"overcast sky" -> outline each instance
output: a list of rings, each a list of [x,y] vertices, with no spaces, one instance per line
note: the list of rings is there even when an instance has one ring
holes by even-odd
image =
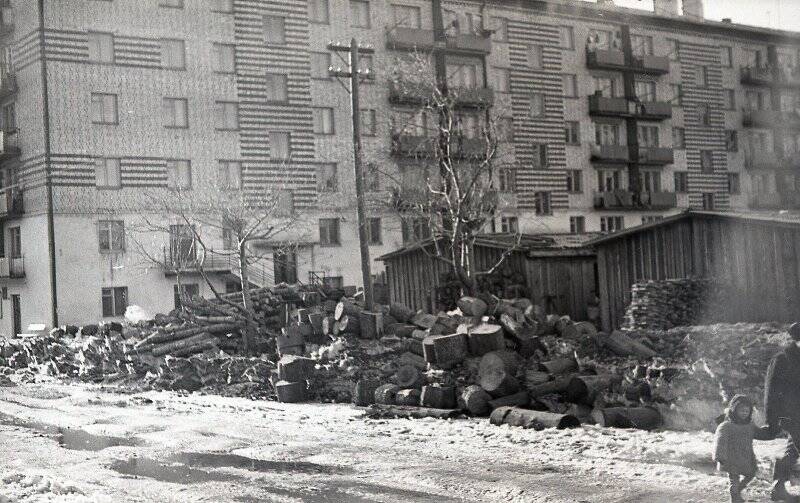
[[[705,0],[705,16],[710,19],[719,20],[725,17],[731,17],[734,23],[738,23],[791,30],[800,32],[800,0]],[[616,5],[653,10],[653,0],[615,0]]]

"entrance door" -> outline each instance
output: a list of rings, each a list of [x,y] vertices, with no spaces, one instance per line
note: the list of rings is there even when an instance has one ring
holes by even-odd
[[[275,284],[284,283],[292,284],[297,282],[297,261],[295,252],[286,250],[275,250],[273,260],[274,269],[273,271]]]
[[[12,323],[13,337],[19,334],[22,332],[21,327],[21,309],[20,296],[11,294],[12,314]]]

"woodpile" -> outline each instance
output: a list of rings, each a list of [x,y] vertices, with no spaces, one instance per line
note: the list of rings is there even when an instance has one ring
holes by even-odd
[[[631,303],[626,312],[625,319],[626,328],[633,329],[666,330],[678,326],[693,325],[701,319],[706,312],[710,297],[713,293],[712,288],[713,283],[706,279],[670,279],[672,280],[654,281],[634,284],[631,289]]]

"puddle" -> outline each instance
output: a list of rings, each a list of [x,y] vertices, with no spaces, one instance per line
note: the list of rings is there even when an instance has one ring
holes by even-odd
[[[183,464],[173,464],[160,462],[149,458],[130,458],[125,460],[114,461],[109,467],[113,471],[125,475],[148,478],[163,482],[168,482],[182,484],[189,484],[206,482],[232,481],[240,478],[231,474],[219,472],[212,472],[196,469]]]
[[[169,456],[169,460],[187,465],[208,468],[223,468],[227,467],[259,472],[299,473],[306,474],[338,474],[345,473],[348,469],[334,466],[298,461],[275,461],[256,459],[240,455],[216,453],[181,453]]]
[[[98,451],[111,447],[120,446],[135,446],[140,445],[140,439],[134,438],[116,437],[92,434],[80,429],[66,428],[59,427],[34,421],[30,421],[6,414],[0,412],[0,424],[30,429],[46,435],[52,438],[62,447],[69,450]]]

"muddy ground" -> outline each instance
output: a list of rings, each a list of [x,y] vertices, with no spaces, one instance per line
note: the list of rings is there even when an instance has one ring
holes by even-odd
[[[487,419],[442,420],[367,420],[362,410],[348,405],[290,404],[167,392],[125,393],[93,386],[52,382],[0,388],[0,501],[254,502],[269,501],[340,502],[505,501],[534,502],[726,502],[726,478],[715,472],[709,457],[711,433],[644,432],[583,427],[576,430],[538,432],[490,425]],[[749,501],[766,501],[769,458],[782,446],[780,441],[757,443],[762,472],[747,496]]]

